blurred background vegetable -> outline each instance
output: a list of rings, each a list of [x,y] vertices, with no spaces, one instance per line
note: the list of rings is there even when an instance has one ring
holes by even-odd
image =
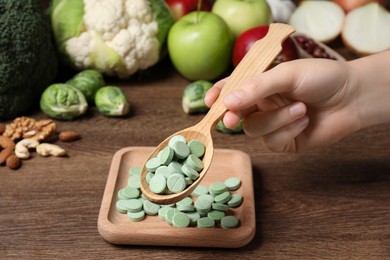
[[[102,74],[95,70],[85,70],[76,74],[73,78],[66,82],[69,84],[80,90],[84,95],[88,102],[90,103],[94,102],[95,93],[96,93],[98,89],[99,89],[105,85],[105,82],[103,77]]]
[[[95,99],[95,103],[100,113],[107,116],[122,116],[128,114],[130,109],[130,106],[126,96],[123,92],[119,87],[111,86],[106,86],[101,88],[96,92]]]
[[[121,77],[128,77],[140,70],[144,70],[156,64],[160,59],[165,50],[165,43],[168,32],[174,21],[173,15],[164,0],[119,0],[105,1],[83,0],[53,0],[49,9],[51,16],[51,21],[58,49],[64,61],[78,70],[89,68],[95,69],[107,75],[115,75]]]
[[[59,84],[51,84],[43,93],[41,97],[40,103],[40,107],[43,112],[50,117],[55,119],[64,120],[72,120],[77,117],[85,113],[88,107],[87,102],[82,92],[76,88],[71,85],[67,84]]]
[[[222,120],[218,122],[218,124],[216,126],[216,130],[223,133],[230,134],[236,134],[243,133],[243,120],[241,119],[238,125],[233,129],[227,128],[224,124]]]
[[[183,92],[182,101],[182,107],[185,113],[190,114],[198,113],[202,113],[208,111],[209,109],[204,102],[204,98],[206,93],[213,85],[214,84],[210,82],[205,80],[199,80],[194,82],[193,82],[186,86]]]
[[[41,94],[44,89],[52,82],[56,75],[57,71],[57,58],[54,45],[51,40],[51,32],[48,17],[46,17],[41,7],[41,1],[37,0],[0,0],[0,109],[0,119],[9,119],[26,113],[33,106],[34,102]]]

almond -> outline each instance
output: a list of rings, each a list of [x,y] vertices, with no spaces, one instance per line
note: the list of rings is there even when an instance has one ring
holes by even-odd
[[[80,136],[77,132],[73,131],[61,131],[59,135],[59,139],[64,142],[67,142],[74,141],[80,138]]]
[[[21,161],[15,154],[11,154],[10,157],[9,155],[6,161],[6,164],[9,168],[14,170],[18,169],[21,165]]]
[[[15,143],[9,138],[4,136],[0,136],[0,165],[5,163],[7,158],[12,154],[15,147]]]
[[[0,135],[1,135],[5,132],[6,126],[5,125],[0,123]]]

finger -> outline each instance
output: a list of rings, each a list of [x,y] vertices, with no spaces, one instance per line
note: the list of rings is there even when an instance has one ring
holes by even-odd
[[[224,116],[223,121],[224,124],[227,128],[232,129],[233,129],[237,127],[241,119],[241,113],[239,112],[227,111]]]
[[[308,126],[310,121],[308,116],[304,116],[290,124],[285,126],[281,128],[276,131],[262,137],[262,141],[266,148],[271,151],[276,152],[297,152],[300,148],[296,142],[295,143],[295,138],[304,131],[304,129]]]
[[[284,126],[288,125],[293,122],[302,117],[306,114],[306,107],[304,103],[300,102],[296,102],[287,106],[277,109],[266,111],[259,111],[251,114],[245,117],[244,124],[244,130],[246,134],[253,137],[257,137],[261,136],[266,135],[275,131]]]
[[[226,77],[225,79],[223,79],[214,84],[214,86],[206,92],[204,99],[205,104],[209,107],[211,107],[217,99],[220,93],[222,88],[224,85],[226,81]]]
[[[226,107],[230,110],[240,110],[255,105],[258,101],[266,98],[272,95],[279,93],[285,93],[293,90],[296,82],[296,78],[295,74],[293,70],[294,66],[283,66],[286,65],[282,63],[270,70],[263,73],[257,75],[253,77],[247,81],[238,89],[228,94],[224,99],[224,103]]]

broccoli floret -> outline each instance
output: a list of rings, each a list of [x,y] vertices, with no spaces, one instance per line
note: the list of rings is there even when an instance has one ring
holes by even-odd
[[[57,54],[52,39],[51,29],[49,20],[44,11],[39,0],[0,0],[0,119],[7,119],[21,115],[30,109],[35,102],[38,103],[39,97],[43,91],[55,78],[57,71]]]

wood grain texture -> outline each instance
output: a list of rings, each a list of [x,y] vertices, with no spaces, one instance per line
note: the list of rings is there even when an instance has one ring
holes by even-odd
[[[108,178],[103,197],[98,220],[98,226],[99,232],[104,239],[115,244],[140,245],[147,245],[201,247],[235,248],[244,246],[252,240],[256,230],[252,168],[250,158],[248,155],[240,151],[228,149],[216,149],[214,153],[214,159],[210,167],[210,172],[201,183],[208,186],[217,181],[224,181],[230,177],[236,177],[240,179],[242,183],[241,188],[231,193],[237,193],[243,196],[244,200],[241,206],[236,208],[230,208],[226,215],[231,215],[237,217],[240,221],[239,227],[235,229],[227,230],[217,227],[213,229],[202,229],[194,227],[184,229],[180,228],[175,228],[163,221],[157,216],[148,216],[141,222],[133,222],[129,221],[126,214],[121,214],[116,211],[115,206],[118,197],[117,195],[119,190],[127,186],[129,175],[128,171],[132,167],[142,165],[155,148],[152,147],[126,147],[116,152],[112,161]]]
[[[108,118],[100,115],[94,107],[83,117],[71,122],[58,122],[58,130],[74,130],[81,134],[81,140],[69,143],[57,143],[68,150],[68,158],[42,158],[35,154],[30,160],[24,161],[22,167],[16,172],[0,166],[0,259],[134,259],[138,258],[159,259],[369,259],[389,259],[390,253],[390,124],[365,129],[329,147],[309,151],[302,154],[277,154],[266,151],[258,140],[242,135],[228,135],[220,133],[213,133],[215,149],[237,149],[249,154],[252,162],[255,194],[256,226],[256,235],[248,245],[238,249],[195,248],[191,247],[119,246],[108,243],[99,234],[97,226],[98,215],[113,154],[121,148],[132,146],[156,146],[163,138],[176,131],[192,125],[201,119],[202,115],[188,116],[181,109],[182,90],[189,83],[173,71],[169,63],[163,62],[151,77],[144,76],[113,83],[122,86],[131,103],[132,111],[127,118]],[[29,115],[38,118],[47,118],[38,111]]]

